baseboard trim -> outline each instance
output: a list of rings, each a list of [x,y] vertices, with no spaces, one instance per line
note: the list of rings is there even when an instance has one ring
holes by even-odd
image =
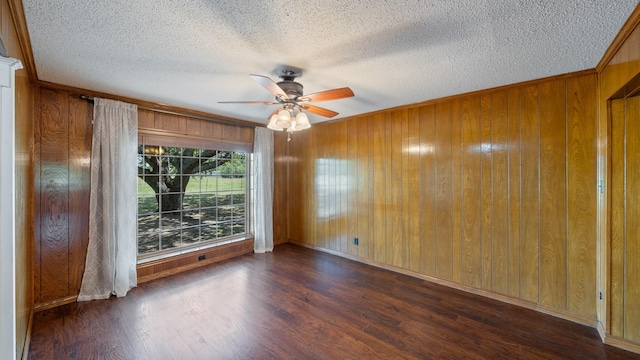
[[[580,324],[595,328],[597,324],[597,319],[580,316],[569,312],[556,309],[524,300],[494,293],[434,277],[408,270],[369,260],[346,254],[336,251],[294,241],[290,239],[289,243],[345,258],[362,263],[409,276],[422,279],[434,283],[488,298],[529,309],[542,313]]]
[[[596,328],[600,337],[602,341],[602,342],[606,342],[606,336],[607,338],[606,330],[603,325],[602,322],[598,321],[597,324]]]
[[[618,337],[610,335],[606,335],[605,344],[609,345],[628,351],[635,353],[640,354],[640,344]]]
[[[34,312],[38,312],[46,310],[71,303],[72,303],[77,301],[78,295],[73,295],[75,296],[71,296],[59,299],[54,300],[47,302],[34,305]]]
[[[28,359],[30,344],[33,325],[34,315],[35,311],[34,310],[34,306],[31,306],[30,309],[29,318],[27,328],[27,332],[25,338],[24,346],[22,350],[22,352],[21,359],[24,360]]]

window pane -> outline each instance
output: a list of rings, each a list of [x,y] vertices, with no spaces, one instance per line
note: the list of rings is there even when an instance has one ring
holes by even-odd
[[[181,235],[179,230],[177,231],[163,231],[161,234],[161,245],[162,249],[166,249],[180,246],[181,244]]]
[[[245,223],[244,219],[240,220],[233,221],[232,230],[233,234],[241,234],[245,232]]]
[[[196,228],[191,228],[183,229],[182,232],[182,239],[183,245],[189,244],[196,243],[200,241],[200,227],[194,227]]]
[[[200,197],[200,202],[201,202],[200,206],[204,208],[205,207],[215,207],[217,204],[217,195],[214,193],[202,193]]]
[[[161,223],[161,227],[162,231],[165,231],[173,229],[180,229],[182,224],[181,223],[181,216],[180,211],[174,211],[172,212],[167,212],[162,214]]]
[[[157,201],[155,195],[147,196],[138,196],[138,214],[141,215],[151,213],[157,213],[158,211]]]
[[[183,226],[188,226],[188,227],[201,225],[200,224],[200,220],[201,218],[199,209],[194,209],[196,210],[184,211],[182,215]]]
[[[205,226],[201,227],[201,236],[203,241],[212,240],[213,240],[217,239],[220,232],[220,229],[218,225],[208,225],[210,226]]]
[[[200,215],[201,219],[201,223],[205,224],[209,224],[209,225],[217,223],[217,210],[216,206],[211,208],[201,208],[201,212]]]
[[[205,175],[201,177],[201,191],[204,192],[213,192],[217,191],[218,185],[218,180],[219,176],[217,175]]]
[[[200,192],[200,188],[202,180],[202,176],[198,175],[191,175],[188,180],[186,186],[185,193],[190,194],[197,194]]]
[[[153,252],[159,250],[160,245],[159,234],[159,215],[154,215],[138,216],[138,253],[144,253]]]
[[[183,209],[198,209],[200,206],[200,198],[199,194],[195,193],[187,193],[184,195],[183,204]]]
[[[233,225],[234,224],[230,221],[226,221],[219,224],[220,228],[219,235],[219,237],[228,236],[232,235],[233,233],[232,229]]]

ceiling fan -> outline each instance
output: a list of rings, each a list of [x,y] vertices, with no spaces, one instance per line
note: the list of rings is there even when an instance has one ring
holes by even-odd
[[[314,114],[329,118],[335,117],[338,113],[328,109],[308,104],[312,102],[318,102],[342,99],[354,96],[353,92],[350,88],[346,87],[323,91],[305,95],[303,93],[303,85],[295,81],[295,77],[300,77],[302,73],[289,69],[282,69],[279,76],[283,80],[276,83],[268,77],[260,75],[250,74],[250,77],[276,96],[274,101],[222,101],[218,103],[281,105],[269,116],[269,123],[267,127],[274,130],[285,130],[289,132],[306,129],[310,127],[307,115],[302,111],[304,110]]]

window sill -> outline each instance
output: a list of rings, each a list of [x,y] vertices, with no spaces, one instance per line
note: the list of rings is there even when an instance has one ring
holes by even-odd
[[[158,254],[143,255],[138,257],[137,264],[140,265],[151,262],[174,258],[183,255],[187,255],[196,252],[230,244],[247,240],[254,239],[253,234],[247,234],[249,235],[229,239],[224,241],[208,243],[201,245],[180,247],[178,248],[169,249]]]

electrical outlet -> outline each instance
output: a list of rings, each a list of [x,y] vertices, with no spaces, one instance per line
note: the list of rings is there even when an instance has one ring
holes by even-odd
[[[356,238],[354,238],[354,245],[359,245],[359,240],[356,236]]]
[[[601,290],[599,293],[599,300],[603,300],[603,295]]]

